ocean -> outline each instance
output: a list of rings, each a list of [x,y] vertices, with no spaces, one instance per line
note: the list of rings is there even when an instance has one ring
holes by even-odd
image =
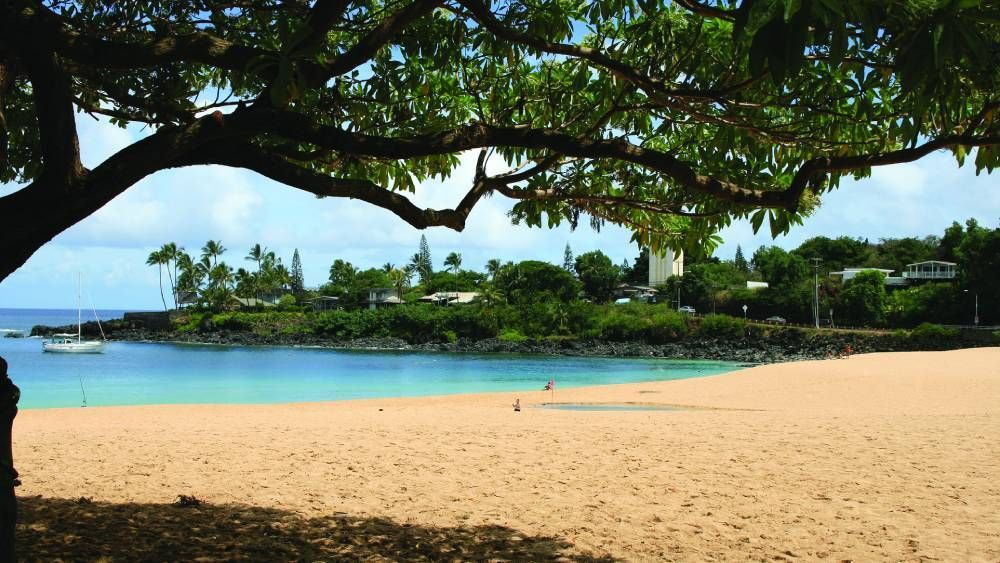
[[[302,402],[489,392],[515,392],[541,389],[550,378],[554,378],[558,388],[701,377],[738,369],[742,364],[721,361],[514,355],[489,355],[382,351],[348,351],[313,348],[227,346],[155,343],[109,342],[102,354],[44,354],[38,338],[0,338],[0,355],[8,361],[10,376],[22,390],[20,408],[166,404],[251,404]],[[36,324],[57,325],[76,323],[76,310],[0,309],[0,328],[28,331]],[[101,319],[119,318],[123,311],[97,310]],[[93,312],[84,312],[84,321],[93,319]]]

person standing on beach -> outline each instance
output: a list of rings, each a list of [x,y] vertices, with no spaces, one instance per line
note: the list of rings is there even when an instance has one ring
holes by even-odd
[[[515,412],[520,412],[521,408],[519,398],[515,398],[515,401],[512,406]]]

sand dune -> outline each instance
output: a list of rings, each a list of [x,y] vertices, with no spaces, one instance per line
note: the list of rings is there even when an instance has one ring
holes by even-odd
[[[617,559],[924,559],[997,561],[1000,557],[1000,348],[943,352],[873,354],[838,360],[771,365],[700,379],[555,391],[556,401],[653,403],[699,407],[675,411],[579,412],[538,408],[549,393],[522,393],[523,412],[511,412],[512,395],[477,395],[265,406],[166,406],[22,411],[15,426],[15,458],[23,477],[24,512],[19,533],[22,553],[30,558],[193,559],[484,559],[545,559],[603,557]],[[186,508],[169,506],[179,494],[194,496],[205,504]]]

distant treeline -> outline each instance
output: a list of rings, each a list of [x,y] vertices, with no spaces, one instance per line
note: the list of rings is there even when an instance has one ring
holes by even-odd
[[[732,261],[687,254],[684,277],[671,277],[658,293],[659,307],[647,309],[649,314],[691,305],[701,313],[717,312],[743,318],[745,305],[750,319],[780,316],[794,323],[812,323],[814,283],[818,277],[819,310],[824,322],[844,326],[873,327],[914,327],[922,323],[971,324],[977,298],[981,324],[999,324],[1000,312],[1000,228],[988,229],[971,219],[963,225],[955,222],[939,237],[884,239],[874,242],[862,239],[814,237],[789,252],[776,246],[760,246],[748,260],[739,246]],[[186,295],[202,311],[220,311],[234,307],[231,297],[281,296],[280,304],[289,311],[321,295],[339,298],[338,307],[349,312],[363,307],[371,288],[392,288],[408,308],[424,295],[445,291],[478,292],[480,304],[490,309],[495,327],[509,327],[524,335],[599,334],[626,315],[613,309],[599,313],[608,318],[583,323],[585,303],[604,304],[621,295],[617,289],[620,284],[646,285],[648,272],[648,252],[644,250],[630,262],[616,265],[600,250],[575,255],[567,244],[562,265],[532,260],[515,263],[492,259],[479,271],[464,268],[461,254],[451,251],[442,263],[444,269],[435,269],[426,237],[421,237],[418,250],[404,266],[390,263],[364,270],[340,258],[331,264],[327,281],[317,289],[306,289],[297,249],[289,271],[269,249],[255,244],[244,258],[255,267],[234,269],[218,258],[226,251],[220,241],[208,241],[197,261],[170,243],[149,257],[149,263],[165,270],[175,295]],[[862,273],[846,283],[828,273],[850,267],[873,267],[901,272],[908,263],[939,259],[959,264],[955,280],[929,282],[902,288],[887,288],[878,272]],[[345,321],[339,332],[379,332],[352,328],[358,321]],[[748,290],[746,281],[767,281],[767,289]],[[433,315],[401,311],[390,314],[401,317]],[[443,312],[433,314],[462,316],[464,312]]]

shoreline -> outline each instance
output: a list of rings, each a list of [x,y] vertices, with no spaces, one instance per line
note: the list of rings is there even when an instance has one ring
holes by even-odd
[[[528,339],[517,341],[494,338],[481,339],[459,338],[450,342],[410,342],[396,337],[369,337],[347,340],[315,335],[223,330],[185,333],[176,331],[162,332],[105,323],[108,341],[179,344],[313,348],[355,351],[472,353],[477,354],[510,354],[597,357],[694,359],[715,360],[759,364],[827,358],[838,354],[849,346],[856,353],[890,352],[957,349],[996,345],[993,341],[958,338],[915,341],[891,332],[818,331],[789,327],[772,327],[744,336],[714,337],[691,335],[674,342],[655,344],[635,340],[613,341],[568,337]],[[61,331],[64,327],[35,326],[31,332],[31,336],[42,336]],[[84,335],[90,337],[98,337],[97,327],[84,324]]]
[[[693,379],[580,387],[556,391],[556,402],[636,402],[704,407],[693,409],[601,412],[532,408],[511,412],[512,392],[264,405],[175,405],[22,411],[14,424],[14,458],[23,481],[18,541],[27,560],[87,559],[399,559],[398,546],[424,544],[428,559],[453,559],[472,552],[512,560],[590,557],[631,560],[764,559],[897,560],[901,559],[996,560],[1000,555],[1000,489],[1000,438],[1000,347],[938,352],[862,354],[848,360],[781,363]],[[549,392],[518,393],[522,406],[549,402]],[[182,496],[197,505],[174,504]],[[288,552],[289,545],[312,551]]]

